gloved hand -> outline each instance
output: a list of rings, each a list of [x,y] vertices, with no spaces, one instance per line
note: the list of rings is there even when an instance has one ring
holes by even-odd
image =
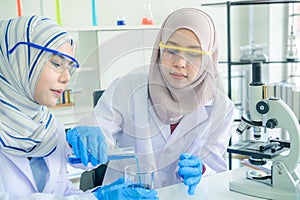
[[[200,182],[202,175],[202,161],[197,157],[193,155],[190,155],[185,153],[180,155],[180,160],[178,164],[179,167],[178,174],[183,180],[185,185],[189,186],[188,190],[188,194],[190,195],[194,195],[197,184]]]
[[[71,145],[73,150],[76,157],[80,158],[82,162],[86,167],[89,161],[90,162],[91,162],[93,166],[95,166],[99,164],[102,164],[107,162],[107,153],[108,149],[106,141],[104,136],[102,133],[101,129],[97,127],[87,126],[79,126],[67,131],[66,136],[67,141]]]
[[[157,193],[155,190],[151,190],[142,188],[128,188],[124,178],[119,178],[118,180],[109,185],[104,186],[100,187],[93,191],[94,195],[100,200],[130,200],[143,199],[154,200],[158,200]]]

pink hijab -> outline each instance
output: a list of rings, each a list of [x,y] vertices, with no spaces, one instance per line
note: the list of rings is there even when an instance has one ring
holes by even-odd
[[[162,122],[168,124],[177,123],[184,115],[192,112],[204,105],[214,97],[215,93],[215,81],[218,75],[217,70],[218,45],[217,44],[215,27],[211,17],[206,13],[198,9],[192,8],[184,8],[175,11],[168,16],[163,23],[156,39],[150,65],[149,74],[149,93],[153,108]],[[201,67],[197,77],[192,84],[184,88],[178,89],[174,88],[166,81],[161,72],[160,68],[162,67],[161,62],[159,46],[160,41],[166,43],[172,34],[177,30],[183,28],[188,29],[194,32],[194,33],[198,38],[201,44],[203,52],[204,51],[213,53],[203,57]]]

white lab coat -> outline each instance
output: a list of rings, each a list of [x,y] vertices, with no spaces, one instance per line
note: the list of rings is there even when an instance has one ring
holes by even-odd
[[[54,152],[44,158],[49,171],[49,177],[47,177],[45,187],[42,193],[38,193],[37,187],[30,167],[29,160],[25,157],[14,156],[6,153],[4,151],[0,151],[0,198],[2,200],[33,199],[73,200],[78,199],[97,199],[92,193],[84,193],[81,191],[74,188],[70,180],[68,179],[67,162],[66,156],[70,150],[67,144],[63,127],[60,125],[58,130],[60,133],[58,144]]]
[[[98,103],[91,118],[87,118],[90,124],[93,122],[100,126],[107,139],[110,149],[115,145],[119,147],[129,147],[134,146],[139,160],[140,165],[146,164],[155,169],[154,182],[154,187],[158,188],[180,182],[177,176],[178,165],[177,164],[180,153],[187,153],[195,155],[202,159],[208,170],[207,171],[219,172],[227,170],[227,166],[224,158],[224,154],[228,145],[231,134],[234,110],[234,105],[221,91],[217,90],[215,98],[204,106],[184,117],[171,135],[170,125],[163,124],[158,118],[153,110],[148,96],[147,79],[147,75],[137,74],[133,74],[114,81],[111,85],[105,92]],[[104,180],[104,184],[108,184],[119,177],[124,175],[123,168],[129,164],[135,164],[135,159],[128,159],[126,160],[110,161]]]

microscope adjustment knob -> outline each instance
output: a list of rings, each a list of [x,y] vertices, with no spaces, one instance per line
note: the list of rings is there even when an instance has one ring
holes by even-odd
[[[269,111],[269,107],[267,103],[265,101],[261,101],[256,104],[256,109],[259,114],[265,114]]]
[[[266,127],[271,129],[275,128],[278,124],[278,121],[277,120],[273,118],[274,119],[269,119],[266,123]]]

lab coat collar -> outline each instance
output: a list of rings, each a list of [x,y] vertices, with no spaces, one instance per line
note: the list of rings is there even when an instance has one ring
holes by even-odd
[[[177,142],[176,141],[181,139],[183,137],[189,132],[193,129],[198,126],[202,123],[206,121],[208,118],[207,108],[209,105],[210,104],[206,104],[206,105],[191,113],[186,115],[182,118],[180,122],[172,134],[173,135],[169,134],[169,140],[166,145],[165,148],[167,148],[171,145],[172,145]],[[184,146],[182,147],[177,147],[180,148],[187,148]],[[197,136],[196,135],[195,132],[193,137]],[[170,131],[170,127],[168,127],[169,129]]]
[[[183,133],[187,132],[192,129],[194,128],[208,119],[208,115],[207,111],[208,107],[211,107],[212,105],[212,101],[209,101],[209,102],[202,107],[201,107],[195,111],[191,113],[186,115],[182,118],[182,122],[181,124],[183,124],[180,132]],[[176,131],[176,130],[177,129],[173,130]],[[180,123],[178,124],[180,125]]]
[[[60,156],[56,154],[60,154],[63,153],[59,150],[60,146],[64,146],[62,145],[67,141],[63,140],[58,140],[57,146],[56,150],[51,153],[51,154],[44,158],[47,166],[49,170],[44,189],[43,191],[46,192],[52,192],[53,188],[53,183],[57,183],[56,182],[60,177],[57,176],[62,176],[64,175],[60,173],[62,162],[63,161],[59,160]],[[61,126],[59,127],[63,130],[59,130],[60,135],[58,136],[60,137],[64,136],[63,126]]]
[[[25,177],[27,177],[30,183],[35,190],[38,191],[35,182],[35,180],[31,171],[31,169],[28,158],[19,156],[14,156],[9,154],[5,154],[11,162],[13,162],[15,166],[19,168],[19,170],[23,173]],[[48,168],[49,172],[48,176],[46,178],[45,186],[43,190],[44,191],[48,191],[54,186],[50,184],[52,183],[58,178],[57,176],[59,175],[58,171],[60,168],[60,161],[58,161],[51,159],[52,155],[52,154],[44,158],[45,162]],[[57,153],[59,152],[53,152],[53,154]]]
[[[213,100],[211,100],[208,102],[202,107],[191,113],[184,116],[181,120],[182,123],[179,123],[177,128],[174,131],[174,137],[172,133],[172,135],[171,136],[170,125],[163,124],[156,115],[156,114],[153,110],[149,110],[151,116],[154,122],[159,129],[160,129],[165,141],[171,142],[171,138],[177,138],[177,139],[184,135],[185,133],[194,128],[208,119],[208,117],[207,108],[212,106],[213,104]],[[181,131],[178,133],[176,133],[179,128],[179,126]]]
[[[209,116],[207,110],[212,104],[214,102],[210,101],[206,105],[191,113],[187,115],[185,115],[174,131],[172,136],[170,130],[170,125],[164,125],[164,129],[161,132],[166,141],[166,144],[162,150],[160,156],[157,166],[159,169],[163,168],[173,162],[177,161],[180,154],[186,151],[187,146],[185,142],[186,140],[187,134],[194,134],[188,136],[190,141],[194,139],[198,133],[194,131],[190,132],[190,131],[204,122],[209,119]],[[158,124],[157,120],[154,121]],[[161,126],[163,124],[160,122]]]

